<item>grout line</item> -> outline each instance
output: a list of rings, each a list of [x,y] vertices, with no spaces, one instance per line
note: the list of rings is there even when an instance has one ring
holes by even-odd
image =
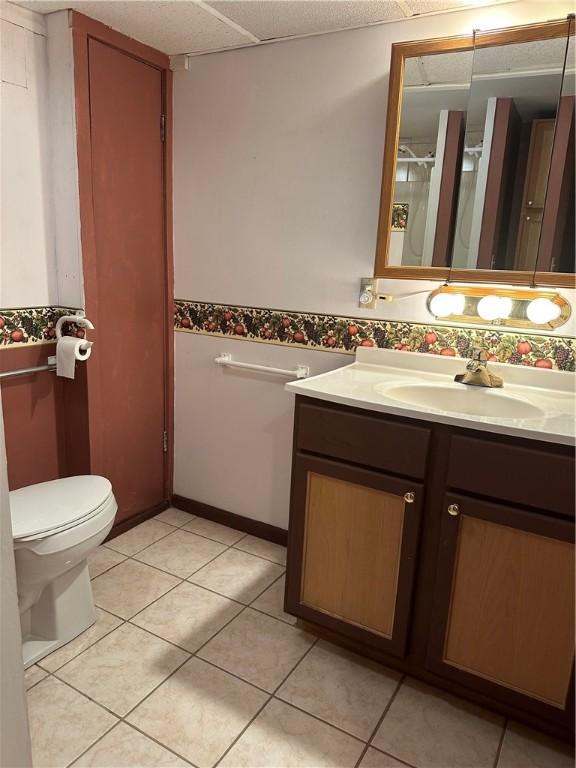
[[[97,606],[96,607],[100,610],[113,616],[119,619],[122,623],[108,630],[101,636],[97,638],[91,643],[77,652],[66,661],[54,670],[50,670],[40,664],[45,658],[49,658],[51,654],[41,659],[40,661],[36,662],[39,667],[49,674],[52,674],[68,664],[70,662],[86,651],[98,642],[106,637],[120,627],[126,620]],[[54,655],[67,646],[68,643],[53,651]],[[70,643],[74,642],[80,635],[72,639]],[[97,619],[96,621],[89,629],[97,624]]]
[[[90,576],[90,581],[92,581],[105,573],[106,573],[116,566],[121,564],[124,560],[130,557],[109,548],[105,548],[109,551],[114,553],[114,554],[122,556],[123,559],[116,563],[107,567],[103,570],[94,576]],[[90,570],[90,565],[87,559],[88,565],[88,570]],[[106,545],[99,545],[103,547]]]
[[[372,742],[378,731],[388,712],[406,677],[406,675],[401,675],[396,687],[376,725],[367,741],[364,749],[360,755],[356,763],[355,768],[359,767],[370,746],[372,746]],[[395,756],[389,755],[395,758]]]
[[[119,723],[118,720],[99,737],[91,744],[78,755],[73,758],[72,761],[66,764],[67,768],[71,767],[78,760],[83,756],[93,747],[105,738]]]
[[[158,520],[155,521],[169,528],[168,532],[164,534],[157,539],[141,548],[135,552],[128,554],[116,549],[108,544],[105,546],[119,554],[123,554],[127,557],[132,558],[137,554],[170,535],[174,532],[174,527],[168,524]],[[136,530],[141,526],[155,519],[155,517],[148,519],[119,535],[111,539],[112,542],[121,537]]]
[[[499,762],[505,736],[508,729],[508,725],[509,721],[506,717],[503,724],[502,731],[497,749],[494,762],[493,764],[493,768],[497,768]]]
[[[272,698],[279,702],[292,708],[338,731],[344,735],[357,741],[366,747],[370,746],[366,739],[348,731],[312,712],[305,709],[291,701],[283,698],[279,695],[279,690],[277,689]],[[283,685],[286,681],[285,679],[281,685]],[[296,667],[291,671],[294,672]]]
[[[217,768],[226,755],[228,754],[243,735],[254,722],[269,703],[274,698],[275,694],[286,681],[312,649],[318,643],[318,639],[317,637],[301,658],[285,676],[271,694],[268,694],[268,698],[262,705],[224,752],[212,768]]]
[[[233,548],[245,553],[250,554],[256,557],[260,557],[262,559],[276,564],[281,566],[285,568],[286,566],[286,562],[279,562],[263,555],[258,555],[253,552],[240,548],[242,547],[237,546],[242,543],[243,539],[241,539],[233,545],[232,544]],[[284,545],[275,545],[281,547]],[[267,542],[273,544],[275,542]],[[286,549],[286,547],[283,548]]]

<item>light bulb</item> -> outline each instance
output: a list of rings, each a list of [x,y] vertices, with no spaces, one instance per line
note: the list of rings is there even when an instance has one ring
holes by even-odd
[[[451,294],[439,293],[432,298],[430,302],[430,310],[435,317],[446,317],[452,313],[451,304]]]
[[[478,302],[477,310],[480,317],[488,321],[492,321],[500,317],[499,312],[500,308],[499,297],[493,295],[489,295],[484,297]]]
[[[464,308],[466,299],[463,294],[451,294],[451,299],[452,307],[451,314],[458,315],[462,315]]]
[[[546,324],[558,318],[561,313],[561,307],[549,299],[547,298],[538,298],[531,301],[528,305],[526,312],[528,319],[535,324]]]
[[[465,297],[463,294],[439,293],[431,299],[429,307],[432,314],[437,317],[446,317],[450,315],[459,315],[463,312],[465,301]]]
[[[497,319],[505,319],[510,315],[512,308],[512,302],[510,298],[493,295],[487,295],[480,300],[477,307],[477,310],[480,317],[488,321],[493,321]]]

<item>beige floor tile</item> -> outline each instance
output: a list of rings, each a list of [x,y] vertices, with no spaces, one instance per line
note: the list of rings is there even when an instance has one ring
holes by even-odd
[[[267,559],[282,565],[286,565],[286,547],[249,535],[244,538],[235,545],[236,548]]]
[[[567,745],[516,723],[510,723],[506,730],[498,763],[498,768],[574,768],[574,751]]]
[[[246,534],[233,528],[199,517],[197,517],[185,527],[189,530],[198,534],[222,543],[228,545],[234,544],[244,537]]]
[[[406,768],[406,763],[401,762],[392,757],[381,752],[371,747],[370,746],[359,765],[359,768]]]
[[[195,652],[242,609],[242,605],[188,582],[184,582],[130,620],[141,627],[191,652]]]
[[[108,548],[104,544],[95,550],[88,558],[88,566],[91,580],[92,579],[103,573],[126,559],[125,555]]]
[[[175,530],[174,532],[137,554],[135,559],[166,571],[182,578],[186,578],[226,550],[226,546],[211,540],[184,530]]]
[[[283,573],[283,568],[276,564],[231,548],[189,578],[191,581],[228,597],[244,603],[248,603],[255,599],[261,592]]]
[[[492,768],[502,733],[503,719],[455,697],[450,696],[421,683],[410,680],[403,684],[393,701],[373,741],[374,746],[404,761],[428,768],[446,768],[450,766],[466,768]]]
[[[99,608],[95,608],[97,616],[96,621],[91,627],[68,643],[42,659],[38,662],[42,667],[50,672],[54,672],[121,624],[122,620]]]
[[[63,768],[80,755],[117,722],[117,718],[70,687],[52,677],[48,677],[29,691],[28,698],[28,708],[34,768]]]
[[[266,695],[245,683],[193,657],[129,715],[128,720],[144,732],[192,762],[199,768],[211,768],[266,701]]]
[[[273,698],[218,765],[229,768],[270,768],[274,766],[278,768],[353,768],[364,747],[361,742],[304,713],[297,710],[284,703]]]
[[[155,519],[178,528],[183,526],[195,519],[195,516],[184,511],[172,507],[167,509],[155,516]]]
[[[144,631],[129,624],[124,624],[118,628],[60,669],[57,673],[59,677],[118,715],[123,716],[189,657],[187,653]]]
[[[199,656],[267,691],[273,692],[294,667],[314,642],[315,637],[303,631],[248,608],[229,624],[198,653]]]
[[[278,697],[366,741],[370,738],[396,688],[401,675],[396,672],[325,642],[320,642],[310,652],[276,693]]]
[[[185,761],[125,723],[120,723],[92,747],[73,764],[77,768],[185,768],[190,765]]]
[[[297,620],[295,616],[290,615],[283,610],[285,586],[285,577],[283,576],[274,583],[251,604],[251,607],[255,608],[273,617],[294,625]]]
[[[178,584],[180,579],[133,560],[126,560],[92,581],[92,588],[96,605],[123,618],[130,618],[156,599]]]
[[[106,547],[114,550],[126,555],[131,556],[135,554],[173,531],[173,527],[154,519],[150,519],[140,524],[120,535],[106,542]]]
[[[28,690],[31,688],[47,676],[48,672],[35,664],[26,669],[24,674],[24,678],[26,690]]]

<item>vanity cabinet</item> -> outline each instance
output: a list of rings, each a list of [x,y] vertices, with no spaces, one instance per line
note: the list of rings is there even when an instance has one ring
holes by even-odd
[[[562,737],[569,737],[573,727],[574,590],[574,455],[570,447],[508,437],[356,409],[297,395],[285,609],[318,633],[410,674]]]

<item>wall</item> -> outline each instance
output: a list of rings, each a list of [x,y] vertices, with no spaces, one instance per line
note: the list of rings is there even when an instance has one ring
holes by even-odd
[[[441,15],[190,59],[190,70],[174,73],[174,212],[175,296],[181,299],[375,318],[374,314],[357,308],[359,278],[372,274],[378,210],[391,42],[467,33],[479,26],[489,28],[565,16],[571,10],[570,3],[522,2]],[[281,381],[224,372],[212,363],[217,354],[226,350],[245,360],[286,367],[298,362],[310,365],[313,374],[351,362],[345,355],[212,338],[190,333],[176,333],[175,493],[283,527],[287,526],[293,398],[283,390]],[[424,304],[425,293],[380,307],[376,317],[430,323]],[[383,281],[383,289],[398,293],[433,289],[432,282]]]
[[[1,251],[0,308],[57,304],[58,294],[54,239],[48,118],[48,68],[46,30],[43,17],[3,3],[1,23],[2,34],[1,139],[2,171]]]
[[[55,353],[53,344],[54,324],[59,314],[58,304],[82,307],[83,299],[79,229],[71,39],[66,12],[53,14],[47,24],[45,17],[3,2],[0,8],[0,20],[2,36],[1,179],[0,348],[0,372],[46,364],[48,356]],[[2,388],[10,489],[59,477],[66,473],[63,407],[72,397],[69,384],[57,380],[53,373],[47,372],[3,381]]]

